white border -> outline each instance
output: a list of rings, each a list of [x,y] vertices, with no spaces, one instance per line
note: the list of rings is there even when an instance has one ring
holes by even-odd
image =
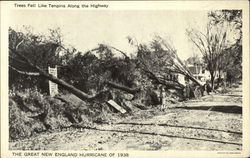
[[[48,1],[50,2],[33,1],[29,2],[21,1],[21,3],[42,3],[65,4],[71,3],[72,4],[90,4],[94,3],[105,4],[109,4],[109,10],[195,10],[230,9],[243,9],[243,149],[241,154],[231,155],[233,154],[217,154],[218,151],[92,151],[95,152],[100,152],[98,153],[106,152],[108,153],[129,152],[130,156],[128,157],[141,157],[145,158],[150,157],[198,157],[246,157],[250,156],[250,145],[249,128],[250,122],[249,93],[249,24],[249,1],[189,1],[155,1],[157,2],[149,1],[103,1],[93,1],[95,2],[87,1],[66,1],[56,2]],[[16,9],[13,4],[18,2],[13,2],[1,1],[1,46],[1,157],[6,158],[13,157],[11,153],[8,149],[8,80],[8,19],[13,17],[8,17],[8,12],[14,9]],[[69,152],[77,152],[75,151],[66,151]],[[48,152],[55,152],[53,151],[45,151]],[[91,10],[97,10],[96,8]],[[64,152],[62,151],[56,151],[59,152]]]

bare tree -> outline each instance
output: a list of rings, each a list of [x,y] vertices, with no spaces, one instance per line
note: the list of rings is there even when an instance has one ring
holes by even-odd
[[[219,82],[221,76],[220,72],[222,72],[222,71],[227,73],[227,80],[231,83],[233,78],[235,80],[242,78],[242,10],[218,10],[216,11],[212,11],[208,13],[208,17],[209,17],[212,24],[216,26],[224,26],[228,28],[227,39],[228,40],[230,41],[227,48],[226,48],[220,56],[218,69],[219,75]]]
[[[214,89],[214,82],[215,78],[218,68],[220,60],[220,57],[224,50],[226,46],[226,38],[227,34],[225,29],[222,27],[213,26],[210,22],[206,28],[206,32],[204,33],[200,31],[193,29],[186,30],[186,32],[190,40],[192,41],[202,54],[205,62],[207,64],[207,68],[210,74],[211,78],[212,89]]]

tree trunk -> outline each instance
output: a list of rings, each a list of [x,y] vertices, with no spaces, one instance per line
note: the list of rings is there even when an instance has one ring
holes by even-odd
[[[211,73],[211,86],[213,92],[214,90],[214,80],[215,78],[213,73]]]
[[[67,90],[78,97],[83,100],[92,101],[95,97],[96,99],[97,95],[95,96],[91,96],[85,93],[71,85],[62,80],[57,78],[52,75],[47,73],[48,72],[39,71],[40,74],[51,81],[61,86],[65,89]]]
[[[83,100],[91,101],[97,97],[100,93],[94,96],[91,96],[85,93],[71,85],[60,79],[46,72],[36,65],[34,64],[26,57],[20,52],[16,50],[12,49],[9,49],[17,55],[21,57],[26,63],[32,67],[37,70],[40,75],[57,84],[61,86],[78,97]]]
[[[221,70],[219,68],[218,72],[219,74],[217,86],[218,88],[220,85],[222,80],[221,77]]]

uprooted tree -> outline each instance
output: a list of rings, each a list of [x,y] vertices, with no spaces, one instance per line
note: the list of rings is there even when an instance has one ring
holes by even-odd
[[[202,86],[199,82],[199,81],[195,79],[188,69],[178,56],[176,50],[162,38],[159,36],[155,36],[149,47],[145,45],[139,45],[138,48],[138,61],[141,66],[140,67],[142,70],[144,72],[152,79],[156,81],[157,83],[165,85],[167,88],[180,90],[184,89],[182,88],[185,86],[178,82],[178,76],[175,75],[183,75],[195,83],[200,86]]]
[[[54,41],[46,39],[43,37],[30,34],[25,34],[21,32],[17,32],[10,28],[9,31],[10,40],[9,49],[9,60],[10,78],[14,79],[18,78],[14,81],[18,82],[16,85],[22,85],[27,78],[35,77],[34,84],[38,83],[39,78],[46,79],[56,83],[63,88],[67,90],[83,100],[92,101],[104,92],[103,85],[106,84],[113,87],[133,94],[137,92],[140,88],[132,88],[128,87],[133,77],[124,77],[125,74],[129,75],[128,71],[131,69],[125,62],[118,59],[113,58],[112,53],[108,48],[101,45],[98,48],[90,51],[99,51],[101,58],[99,59],[88,52],[81,56],[81,52],[70,52],[63,47],[59,41],[61,40]],[[77,87],[81,87],[73,82],[84,81],[93,81],[92,79],[97,80],[91,84],[98,84],[97,88],[98,94],[90,95],[81,88],[75,88],[74,83]],[[53,76],[47,72],[47,67],[51,65],[59,65],[63,67],[61,77],[69,81],[67,82]],[[123,86],[105,79],[110,77],[119,82],[124,84]],[[61,50],[66,51],[66,57],[59,54]],[[69,56],[73,53],[77,53],[75,57]],[[20,80],[24,75],[29,77]],[[16,84],[13,80],[12,84]],[[79,73],[80,78],[77,77]],[[22,75],[17,75],[16,73],[20,74]],[[87,70],[89,71],[82,71]]]
[[[142,73],[157,84],[165,85],[165,88],[178,90],[179,92],[183,91],[184,85],[180,84],[173,76],[176,74],[182,74],[199,85],[199,83],[192,75],[178,57],[176,51],[164,40],[158,36],[152,41],[150,47],[142,44],[138,45],[137,55],[135,58],[131,58],[126,55],[127,53],[111,46],[101,44],[96,48],[85,53],[77,52],[77,49],[67,49],[62,45],[62,41],[58,35],[56,31],[52,31],[54,38],[47,38],[29,33],[25,34],[21,32],[17,32],[10,28],[9,31],[10,40],[9,49],[9,68],[12,74],[13,73],[23,74],[20,76],[36,77],[35,83],[38,83],[39,78],[46,79],[56,83],[60,86],[83,100],[91,102],[108,91],[105,87],[106,86],[121,90],[131,94],[136,94],[142,90],[135,81],[138,76],[137,72]],[[51,65],[58,65],[62,67],[61,72],[59,75],[62,79],[57,78],[47,72],[47,67]],[[120,53],[123,57],[114,57],[114,51]],[[95,93],[91,93],[88,91],[94,89]],[[15,78],[15,76],[11,75],[9,76]]]
[[[18,73],[29,76],[40,76],[49,80],[56,83],[83,100],[91,101],[97,97],[101,92],[97,95],[93,96],[87,94],[64,81],[60,79],[55,77],[47,72],[46,73],[47,66],[51,64],[55,64],[59,62],[59,55],[57,49],[61,47],[60,43],[55,43],[52,41],[47,41],[37,36],[26,36],[20,32],[16,32],[10,28],[9,32],[10,36],[9,54],[10,63],[9,68],[14,71]]]

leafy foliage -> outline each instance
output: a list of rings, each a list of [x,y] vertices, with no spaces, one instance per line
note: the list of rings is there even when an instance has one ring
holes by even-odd
[[[35,77],[31,76],[23,75],[17,72],[17,70],[28,72],[36,72],[36,69],[28,65],[23,57],[19,56],[12,51],[18,47],[18,51],[19,51],[28,59],[34,64],[47,71],[48,66],[60,65],[61,61],[58,51],[59,44],[49,40],[45,36],[33,34],[28,29],[27,33],[18,32],[9,27],[9,73],[10,87],[15,87],[15,89],[23,89],[32,87],[36,86],[40,89],[46,92],[47,90],[46,86],[47,82],[44,78],[40,77]]]
[[[139,66],[143,73],[151,79],[156,84],[160,84],[164,85],[167,89],[175,89],[181,91],[182,91],[184,87],[185,86],[180,83],[178,79],[179,75],[183,75],[189,78],[195,82],[196,82],[192,75],[186,67],[184,63],[180,60],[177,54],[177,51],[165,40],[159,36],[155,36],[155,38],[151,41],[150,46],[144,45],[146,44],[141,44],[137,46],[138,48],[137,58]]]
[[[132,88],[133,82],[136,77],[134,74],[135,67],[135,63],[131,60],[127,58],[118,57],[114,57],[114,52],[109,48],[105,46],[100,44],[98,48],[97,48],[92,51],[86,52],[85,54],[80,52],[74,55],[67,63],[62,70],[62,75],[66,80],[71,82],[72,84],[85,92],[89,92],[91,89],[95,91],[99,91],[103,89],[105,81],[114,81],[123,85],[130,87]]]

